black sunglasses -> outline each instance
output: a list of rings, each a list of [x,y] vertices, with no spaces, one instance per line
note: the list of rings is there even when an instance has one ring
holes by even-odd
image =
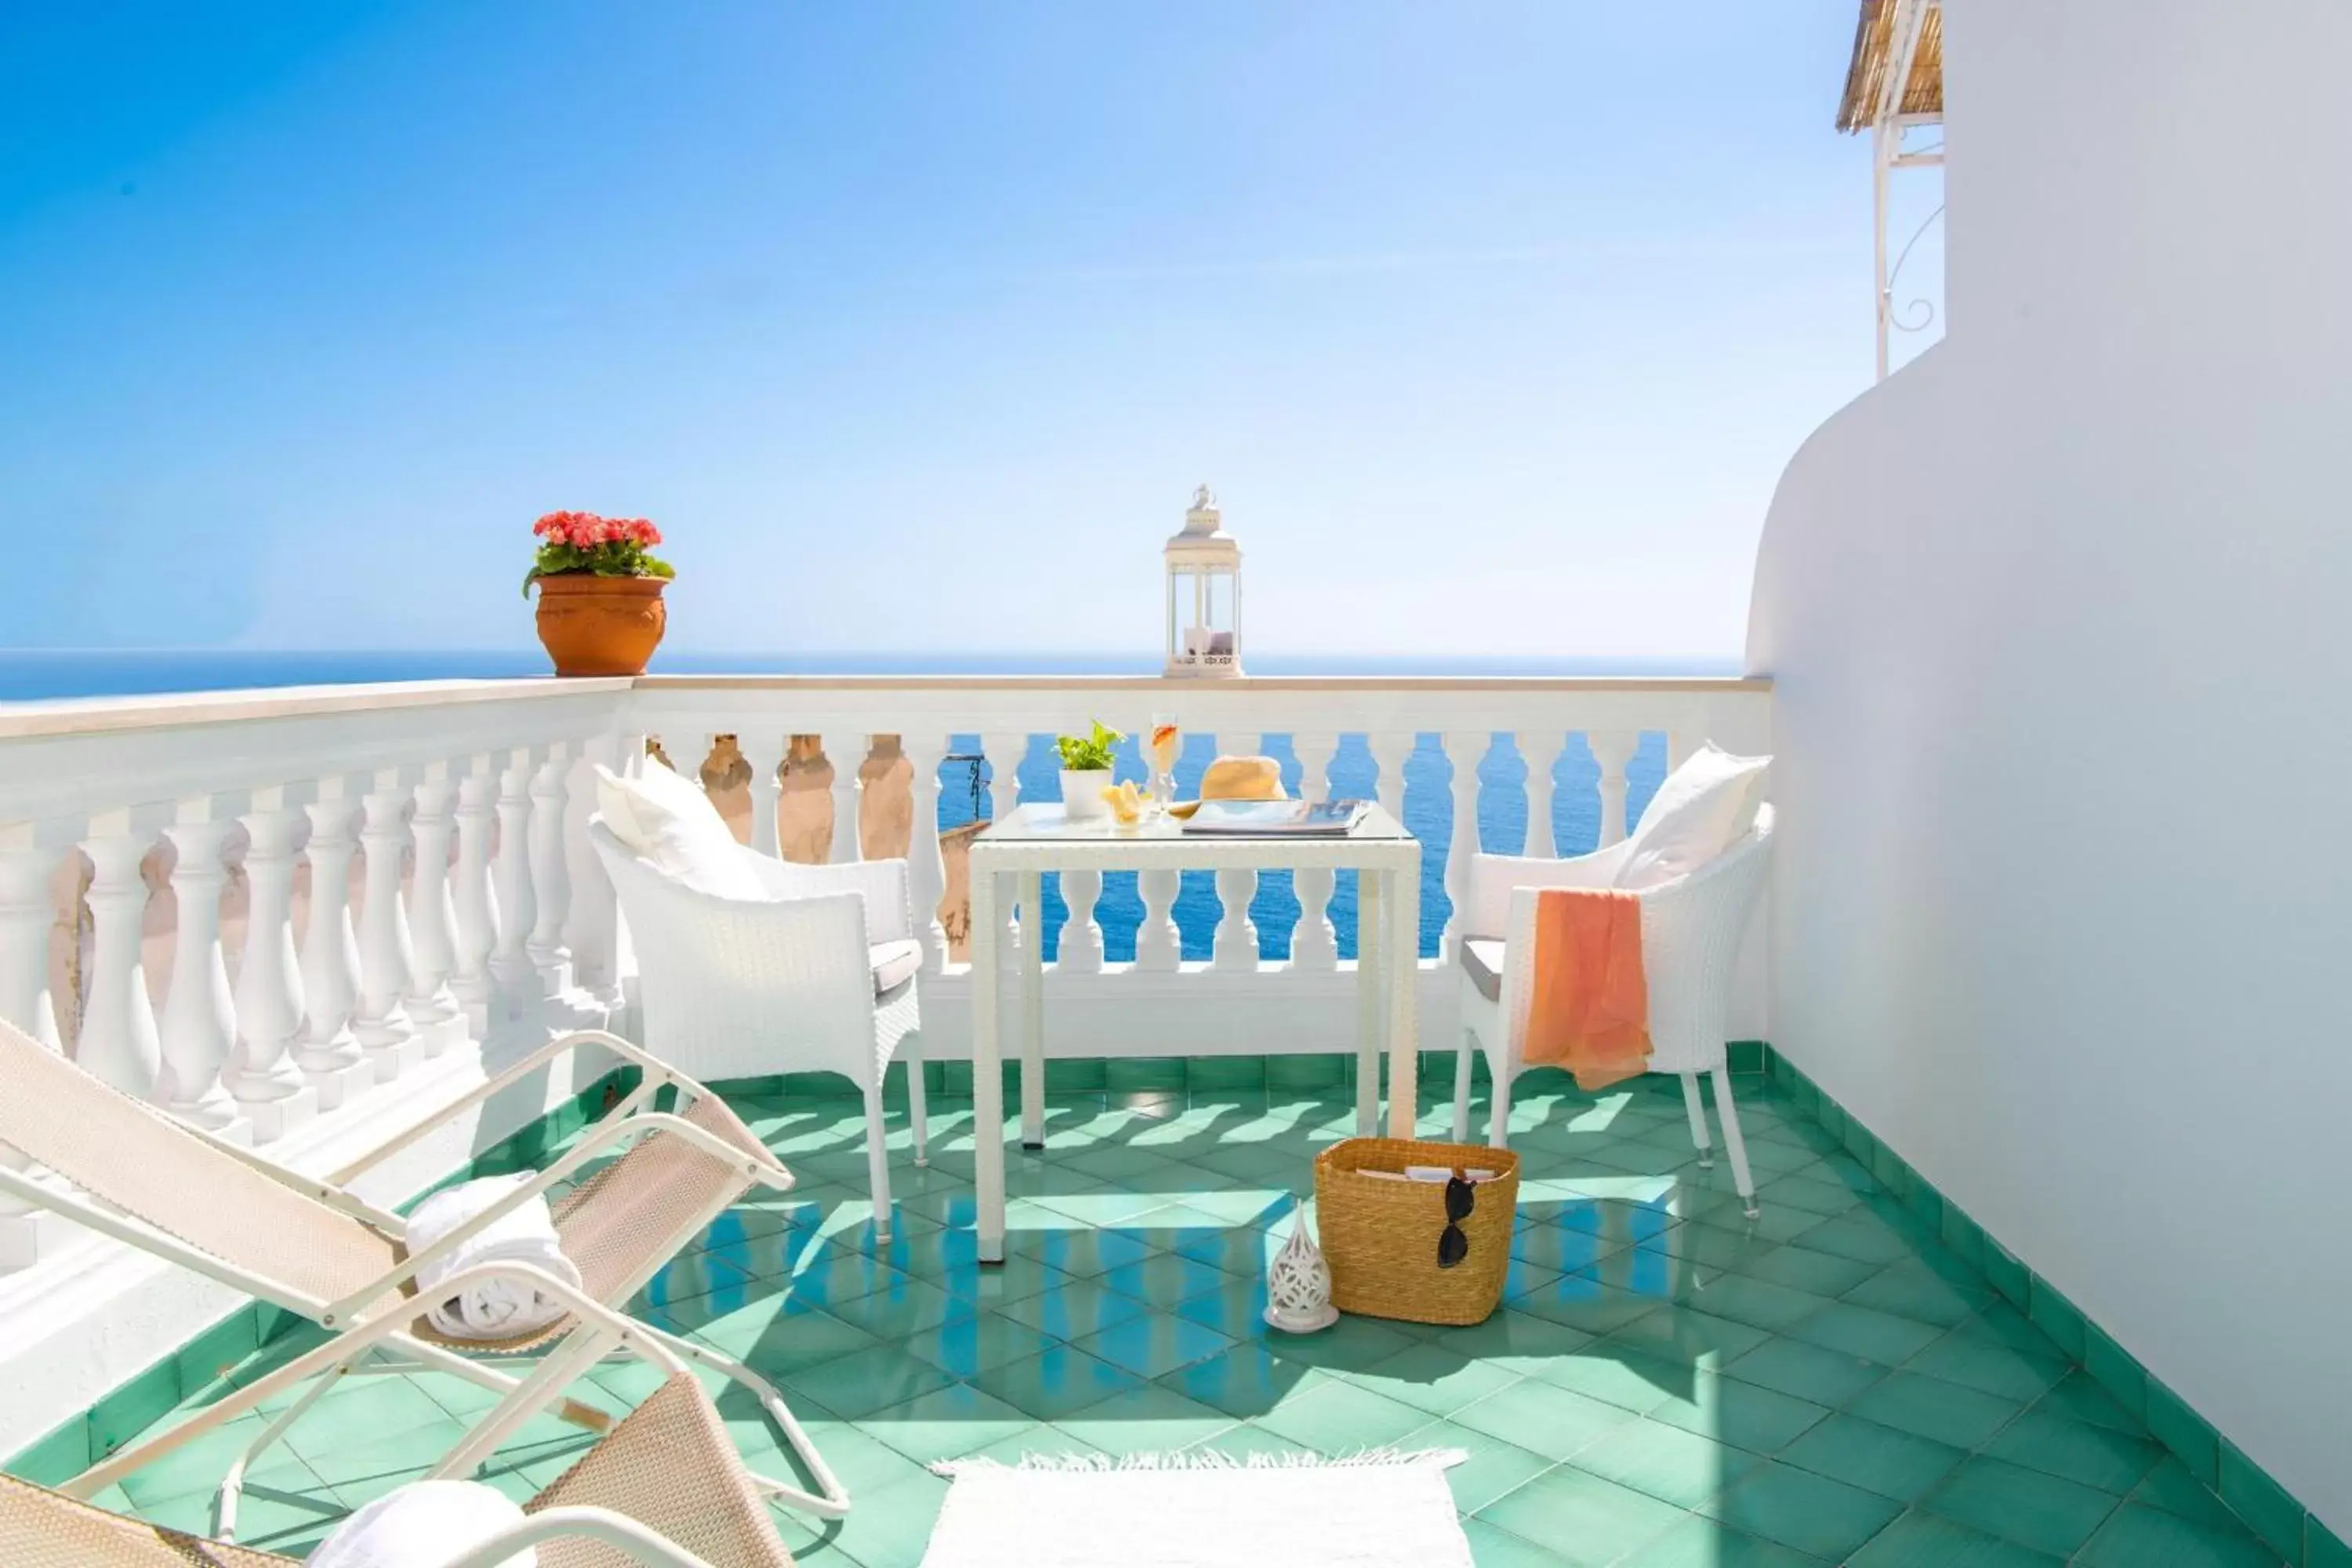
[[[1470,1241],[1459,1224],[1473,1213],[1475,1200],[1475,1186],[1457,1171],[1447,1182],[1444,1196],[1444,1206],[1447,1222],[1439,1237],[1437,1258],[1439,1268],[1451,1268],[1466,1258]]]

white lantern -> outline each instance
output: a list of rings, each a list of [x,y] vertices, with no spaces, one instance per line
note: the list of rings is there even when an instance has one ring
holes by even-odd
[[[1268,1305],[1262,1315],[1270,1326],[1288,1333],[1312,1332],[1332,1325],[1340,1314],[1330,1302],[1331,1280],[1328,1266],[1309,1235],[1307,1215],[1300,1209],[1290,1237],[1269,1266],[1267,1273]]]
[[[1241,675],[1240,572],[1241,554],[1237,542],[1222,529],[1221,512],[1207,485],[1198,488],[1181,531],[1169,540],[1164,551],[1167,577],[1167,674],[1171,677],[1235,677]]]

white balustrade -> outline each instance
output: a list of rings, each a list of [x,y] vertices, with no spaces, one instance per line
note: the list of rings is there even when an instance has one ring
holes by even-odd
[[[403,864],[408,843],[406,812],[410,796],[395,769],[380,773],[362,802],[362,896],[359,921],[360,997],[352,1026],[380,1083],[399,1076],[407,1065],[415,1028],[405,1007],[412,983],[412,943],[401,892]]]
[[[1640,735],[1636,731],[1605,731],[1588,732],[1588,743],[1600,770],[1599,790],[1601,808],[1599,847],[1605,847],[1619,842],[1628,835],[1626,812],[1628,787],[1627,768],[1638,748]]]
[[[293,1056],[306,1010],[293,938],[292,896],[296,868],[294,845],[305,814],[288,803],[289,790],[274,787],[253,792],[250,810],[240,819],[249,839],[244,863],[248,899],[246,931],[234,994],[236,1039],[223,1078],[260,1142],[280,1136],[291,1120],[315,1108],[316,1097],[307,1092]]]
[[[860,805],[862,791],[862,768],[871,742],[870,734],[826,735],[826,754],[832,769],[831,798],[834,814],[828,860],[838,865],[862,860]]]
[[[569,904],[568,867],[564,846],[565,816],[569,800],[570,747],[558,742],[533,773],[530,791],[529,877],[535,905],[535,917],[526,948],[540,978],[543,996],[560,995],[572,983],[571,953],[563,936]]]
[[[133,827],[130,812],[115,811],[93,817],[81,847],[94,871],[87,897],[92,921],[91,956],[75,1054],[81,1066],[118,1089],[143,1099],[153,1091],[160,1067],[160,1043],[142,962],[143,914],[150,896],[141,868],[152,840]]]
[[[911,768],[911,824],[908,854],[910,895],[917,933],[925,949],[925,969],[936,974],[945,966],[948,947],[939,911],[948,883],[939,829],[940,792],[940,771],[948,751],[945,735],[901,733],[899,745]]]
[[[1291,942],[1291,963],[1296,967],[1306,972],[1327,972],[1338,969],[1339,954],[1335,930],[1328,910],[1336,888],[1336,873],[1327,868],[1294,871],[1293,883],[1302,911]],[[1328,766],[1338,752],[1339,737],[1337,733],[1302,731],[1293,735],[1293,749],[1300,763],[1300,795],[1305,801],[1320,802],[1329,799]]]
[[[410,826],[415,851],[407,918],[410,942],[408,990],[404,1005],[417,1039],[428,1055],[440,1055],[460,1033],[461,1009],[449,982],[456,970],[456,923],[450,880],[450,855],[455,829],[454,809],[458,787],[445,761],[429,764],[416,789]]]
[[[237,1106],[220,1078],[235,1040],[235,1010],[221,942],[221,897],[229,879],[223,854],[236,825],[234,820],[214,816],[209,797],[183,804],[179,820],[164,830],[176,854],[170,882],[174,896],[175,943],[170,986],[161,1021],[159,1098],[175,1114],[212,1131],[226,1128],[235,1120]]]
[[[1018,767],[1027,751],[1027,733],[996,731],[982,734],[982,752],[990,771],[991,820],[1001,822],[1010,816],[1019,804]],[[997,900],[1005,919],[1008,940],[1003,944],[1009,962],[1017,962],[1024,931],[1036,928],[1034,912],[1019,907],[1016,898],[1008,896]]]
[[[482,1030],[495,984],[489,962],[499,942],[502,922],[491,876],[491,860],[499,778],[495,758],[484,753],[470,760],[467,774],[459,781],[457,816],[457,852],[452,892],[457,965],[450,985],[476,1030]]]
[[[731,734],[751,772],[754,846],[780,848],[778,769],[789,735],[824,736],[833,770],[834,858],[856,858],[868,802],[860,773],[877,734],[895,735],[912,773],[909,884],[927,952],[926,1047],[951,1058],[968,1028],[969,977],[945,952],[940,771],[953,734],[981,735],[995,816],[1012,811],[1033,736],[1072,730],[1092,715],[1133,729],[1147,712],[1181,710],[1186,729],[1238,752],[1290,740],[1306,799],[1328,798],[1335,759],[1363,743],[1376,767],[1370,793],[1402,816],[1417,734],[1439,735],[1451,773],[1446,803],[1413,795],[1416,813],[1451,816],[1454,850],[1444,879],[1453,895],[1479,837],[1481,763],[1497,734],[1509,734],[1527,763],[1528,853],[1553,852],[1557,762],[1583,735],[1600,768],[1596,805],[1605,844],[1626,832],[1628,773],[1643,732],[1664,731],[1675,761],[1708,738],[1738,751],[1769,747],[1769,692],[1759,682],[1243,679],[1228,682],[785,677],[750,681],[527,682],[156,699],[151,711],[0,709],[0,1015],[33,1030],[105,1078],[204,1123],[267,1138],[363,1095],[420,1094],[479,1045],[511,1049],[566,1023],[605,1021],[630,984],[611,892],[583,831],[594,805],[593,760],[641,767],[646,733],[677,736],[684,772],[699,771],[690,737]],[[1255,927],[1255,875],[1223,873],[1209,963],[1184,964],[1173,873],[1141,876],[1133,962],[1113,960],[1122,931],[1102,878],[1065,878],[1068,920],[1047,983],[1074,1005],[1047,1010],[1055,1052],[1348,1048],[1354,1034],[1330,874],[1294,872],[1299,912],[1290,931]],[[82,1007],[49,996],[50,883],[77,843],[92,868]],[[141,864],[167,837],[173,847],[171,989],[151,1006],[139,948],[151,890]],[[245,940],[225,943],[217,914],[236,840],[221,802],[242,810]],[[1423,1029],[1442,1047],[1455,979],[1442,961],[1423,960]],[[405,1064],[418,1087],[378,1086],[388,1054]],[[352,857],[364,851],[363,891],[352,900]],[[1030,907],[1019,910],[1016,939],[1042,930]],[[0,1268],[22,1255],[0,1223]],[[308,862],[308,911],[296,899],[297,868]]]
[[[352,1086],[352,1074],[362,1065],[362,1048],[351,1023],[358,1000],[358,952],[349,906],[350,868],[357,847],[352,830],[356,806],[346,795],[344,779],[334,776],[319,782],[317,799],[305,806],[311,830],[305,853],[310,871],[309,901],[301,949],[301,971],[306,1016],[295,1058],[318,1093],[322,1110],[339,1108]]]
[[[1451,908],[1442,938],[1441,957],[1445,963],[1454,962],[1458,955],[1472,858],[1480,849],[1478,817],[1480,791],[1479,766],[1491,745],[1492,736],[1485,731],[1449,731],[1443,736],[1443,746],[1451,766],[1452,825],[1444,881]]]
[[[26,824],[0,828],[0,1016],[52,1051],[61,1048],[48,973],[49,934],[57,918],[50,884],[59,858],[53,847],[43,847]],[[21,1268],[37,1260],[43,1226],[33,1205],[11,1194],[0,1194],[0,1268]],[[14,1148],[0,1143],[0,1164],[48,1183],[55,1181]]]

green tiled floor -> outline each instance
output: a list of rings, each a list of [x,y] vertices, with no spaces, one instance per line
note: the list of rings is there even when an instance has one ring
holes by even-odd
[[[1507,1302],[1486,1324],[1444,1330],[1355,1318],[1303,1340],[1271,1333],[1261,1321],[1263,1264],[1288,1232],[1317,1149],[1348,1131],[1353,1110],[1330,1089],[1149,1090],[1054,1096],[1046,1152],[1013,1155],[1011,1259],[982,1268],[973,1248],[970,1107],[935,1103],[933,1165],[898,1163],[898,1226],[887,1247],[873,1243],[856,1101],[746,1098],[737,1107],[803,1179],[792,1195],[729,1215],[645,1293],[640,1313],[744,1358],[782,1384],[858,1504],[846,1522],[823,1529],[786,1515],[785,1534],[805,1563],[887,1568],[917,1563],[946,1485],[924,1467],[948,1457],[1218,1449],[1233,1455],[1454,1446],[1472,1456],[1449,1474],[1481,1564],[2273,1564],[2240,1521],[1807,1120],[1759,1087],[1743,1086],[1765,1218],[1744,1222],[1726,1170],[1696,1167],[1672,1080],[1599,1097],[1531,1095],[1514,1110],[1525,1180]],[[354,1379],[328,1397],[247,1488],[246,1540],[297,1552],[341,1512],[415,1475],[453,1443],[482,1396],[443,1377]],[[179,1526],[202,1526],[207,1489],[258,1416],[106,1500]],[[492,1479],[520,1496],[556,1475],[586,1439],[542,1420],[501,1451]],[[786,1467],[755,1406],[730,1391],[720,1405],[754,1460]],[[614,1409],[646,1387],[643,1370],[617,1365],[596,1374]]]

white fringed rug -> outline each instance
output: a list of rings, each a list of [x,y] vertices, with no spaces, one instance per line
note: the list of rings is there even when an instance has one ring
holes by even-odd
[[[1341,1460],[1260,1454],[1243,1460],[1213,1453],[1106,1458],[1028,1457],[1015,1468],[987,1460],[949,1462],[933,1468],[952,1480],[922,1564],[926,1568],[1473,1568],[1444,1470],[1465,1457],[1458,1448],[1412,1453],[1378,1451]]]

